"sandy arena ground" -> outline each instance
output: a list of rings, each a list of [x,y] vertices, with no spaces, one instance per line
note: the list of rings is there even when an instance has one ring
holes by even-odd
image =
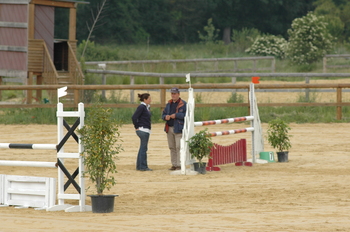
[[[24,209],[17,209],[13,207],[0,207],[1,231],[350,231],[349,167],[350,163],[348,143],[350,136],[348,124],[291,124],[292,144],[288,163],[255,164],[251,167],[237,167],[233,164],[220,165],[221,171],[193,176],[173,175],[167,170],[170,166],[168,151],[162,123],[154,125],[149,146],[148,162],[153,172],[135,172],[135,159],[138,147],[138,139],[131,125],[123,125],[122,130],[123,144],[125,151],[119,156],[117,177],[118,184],[107,193],[120,195],[116,198],[114,213],[104,214],[94,214],[90,212],[71,213],[39,211],[32,208]],[[56,125],[1,125],[0,141],[15,143],[53,143],[57,140]],[[50,161],[55,161],[55,151],[2,149],[0,153],[0,159]],[[8,167],[0,167],[0,174],[35,176],[58,177],[55,169]],[[227,145],[241,138],[247,138],[249,149],[251,144],[250,133],[212,138],[219,144]],[[227,125],[210,126],[210,132],[227,130]],[[75,161],[66,159],[66,163],[70,169],[76,169]],[[74,152],[76,145],[70,140],[66,150]],[[274,151],[269,146],[265,140],[265,151]],[[246,125],[238,124],[232,130]],[[263,130],[266,131],[267,124],[263,124]],[[77,204],[74,200],[66,203]],[[92,189],[87,194],[93,194]],[[86,203],[90,204],[89,197]]]
[[[292,146],[289,155],[289,162],[281,163],[255,164],[251,167],[237,167],[233,164],[220,165],[221,171],[192,176],[169,174],[170,160],[163,124],[154,124],[150,139],[148,157],[149,166],[154,172],[139,172],[134,169],[139,140],[130,124],[121,127],[124,151],[119,155],[118,172],[115,176],[118,184],[105,194],[117,194],[113,213],[105,214],[94,214],[90,212],[68,213],[60,211],[54,212],[35,210],[33,208],[19,209],[12,207],[0,207],[0,232],[19,231],[188,231],[334,231],[350,231],[350,195],[349,191],[350,173],[349,142],[350,138],[349,125],[345,123],[337,124],[291,124]],[[57,129],[55,125],[0,125],[0,142],[5,143],[57,143]],[[0,149],[0,160],[55,161],[55,151],[35,150]],[[0,174],[32,176],[57,177],[56,169],[9,167],[1,166]],[[248,154],[250,159],[251,133],[242,134],[214,137],[213,141],[222,145],[228,145],[242,138],[247,138]],[[213,132],[247,127],[246,123],[208,126],[209,131]],[[76,152],[77,144],[70,139],[64,150],[68,152]],[[65,159],[66,164],[72,173],[77,166],[76,160]],[[265,151],[275,151],[268,144],[265,138]],[[211,94],[208,99],[224,99]],[[258,101],[263,98],[263,93],[257,93]],[[263,130],[266,134],[267,124],[262,124]],[[336,99],[333,92],[327,99]],[[70,187],[66,193],[76,193]],[[75,200],[65,203],[78,204]],[[94,194],[91,188],[86,194]],[[89,196],[85,204],[90,205]],[[274,97],[266,96],[265,101]],[[157,96],[152,95],[155,102]],[[183,98],[188,99],[184,92]]]

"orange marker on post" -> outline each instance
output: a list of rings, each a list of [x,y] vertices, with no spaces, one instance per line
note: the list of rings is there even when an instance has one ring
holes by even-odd
[[[252,77],[252,83],[257,84],[259,84],[259,81],[260,77]]]

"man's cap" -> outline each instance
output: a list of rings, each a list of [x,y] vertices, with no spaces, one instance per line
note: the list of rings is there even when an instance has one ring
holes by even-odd
[[[178,88],[177,87],[173,87],[170,92],[173,93],[179,93],[180,92]]]

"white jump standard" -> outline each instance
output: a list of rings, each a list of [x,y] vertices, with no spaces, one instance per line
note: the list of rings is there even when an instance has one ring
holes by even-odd
[[[85,205],[86,194],[85,193],[85,183],[83,175],[84,169],[83,158],[81,155],[83,148],[78,135],[74,132],[77,128],[80,129],[84,126],[84,119],[85,115],[83,102],[78,104],[78,111],[63,111],[63,104],[59,102],[57,105],[57,112],[58,144],[27,144],[5,143],[0,143],[0,148],[11,149],[38,149],[55,150],[57,155],[56,158],[56,162],[23,161],[0,160],[0,166],[20,166],[33,167],[58,168],[58,189],[57,198],[58,204],[48,208],[45,210],[50,211],[64,210],[67,212],[76,212],[91,211],[91,206]],[[78,166],[75,171],[71,174],[64,165],[64,158],[78,159]],[[64,151],[64,145],[71,136],[77,143],[78,147],[78,151],[74,153]],[[63,117],[76,117],[77,119],[71,128]],[[79,206],[74,206],[65,204],[64,201],[69,199],[74,200],[79,200]],[[69,194],[64,193],[71,184],[77,192],[76,194]],[[66,86],[58,90],[58,98],[65,95]],[[56,193],[56,189],[51,188],[52,192]],[[64,127],[68,132],[64,135]],[[9,193],[2,193],[0,188],[0,195]],[[78,182],[74,179],[78,177]],[[65,177],[68,180],[65,182]]]
[[[192,170],[194,161],[191,157],[188,146],[186,141],[187,141],[195,134],[194,129],[195,126],[203,126],[219,124],[246,121],[251,121],[251,127],[240,129],[223,131],[219,132],[213,132],[209,133],[211,137],[216,136],[227,135],[248,132],[252,132],[252,150],[251,148],[252,162],[255,163],[256,161],[256,155],[260,153],[264,149],[264,145],[261,128],[259,114],[256,101],[254,89],[254,85],[252,82],[250,85],[249,97],[250,103],[250,115],[248,116],[207,121],[194,122],[194,115],[195,103],[193,95],[193,89],[190,87],[188,90],[188,97],[187,108],[181,142],[180,156],[181,164],[181,174],[189,175],[194,174]],[[191,170],[187,170],[185,165],[191,165]],[[189,73],[186,77],[186,81],[190,80]],[[180,173],[177,171],[172,172],[175,174]]]

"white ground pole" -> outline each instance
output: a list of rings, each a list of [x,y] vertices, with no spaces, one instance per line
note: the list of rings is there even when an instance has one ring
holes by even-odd
[[[193,89],[189,87],[188,92],[188,99],[185,119],[183,132],[180,144],[181,144],[180,152],[181,170],[171,172],[171,174],[177,174],[194,175],[198,173],[193,170],[193,163],[196,159],[192,159],[189,150],[187,141],[194,135],[194,127],[196,124],[200,127],[200,123],[195,123],[194,118],[195,100],[193,96]],[[249,99],[250,101],[250,116],[246,116],[250,119],[251,115],[254,119],[251,122],[251,127],[248,131],[252,131],[252,153],[251,151],[252,158],[252,162],[255,163],[256,161],[256,155],[264,150],[264,142],[262,134],[262,130],[259,115],[256,98],[255,97],[254,85],[252,82],[250,85]],[[186,165],[191,165],[191,169],[186,169]]]

